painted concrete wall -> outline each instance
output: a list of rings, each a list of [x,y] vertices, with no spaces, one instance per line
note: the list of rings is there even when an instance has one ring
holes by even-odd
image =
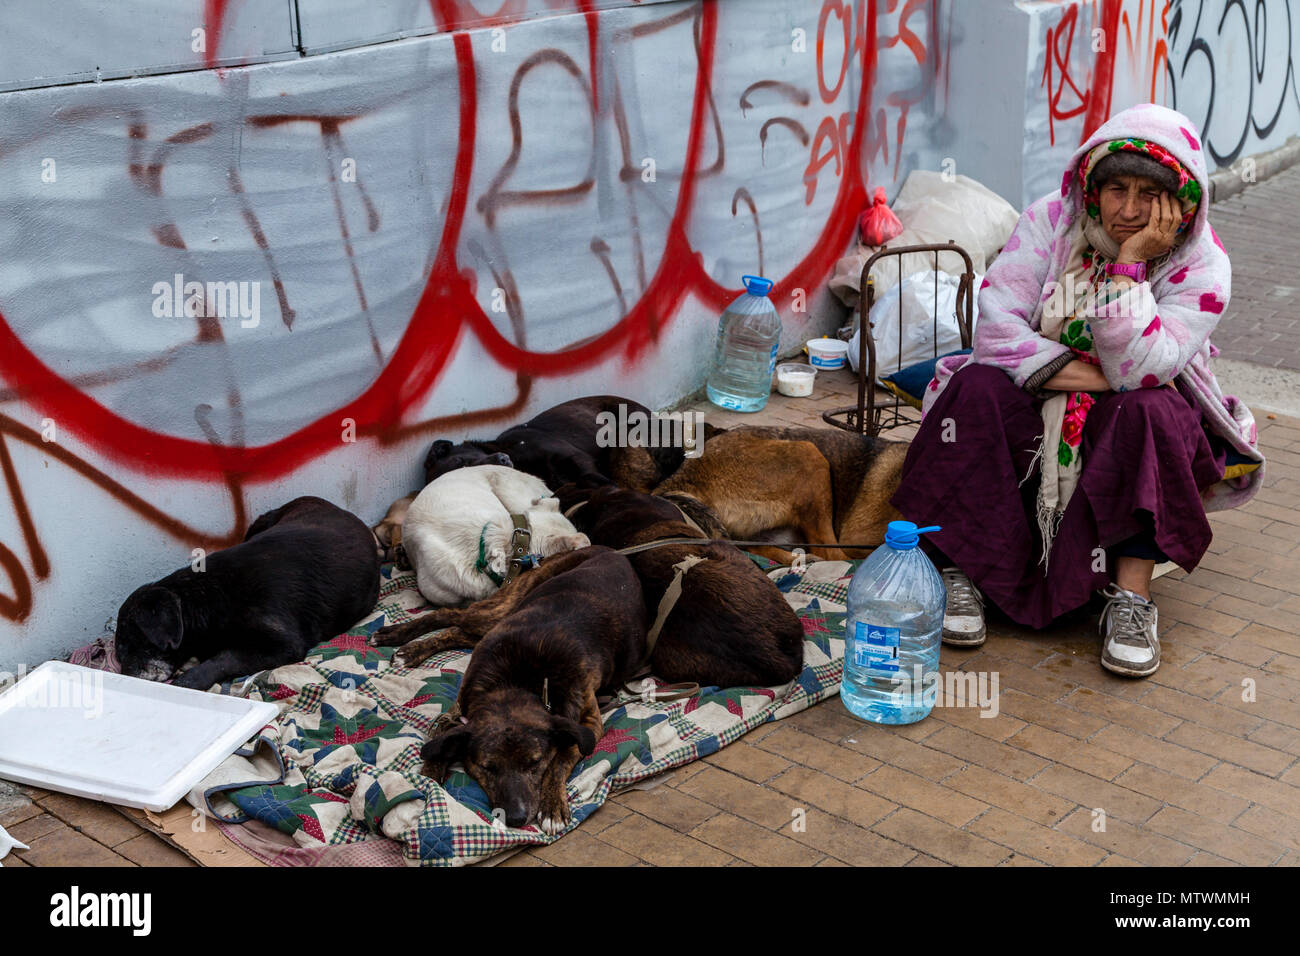
[[[699,387],[720,312],[747,271],[773,276],[789,347],[842,321],[821,287],[852,232],[869,176],[903,174],[926,154],[937,62],[930,8],[868,14],[868,4],[747,2],[626,4],[583,15],[517,16],[495,33],[491,26],[254,65],[22,90],[4,95],[0,142],[0,455],[9,507],[0,516],[0,669],[35,662],[97,637],[129,590],[188,562],[194,549],[232,544],[252,516],[299,493],[322,494],[374,522],[393,499],[416,487],[423,453],[434,436],[484,435],[574,395],[613,390],[661,406]],[[206,294],[187,307],[187,282],[233,283],[260,312],[220,316]],[[881,136],[869,157],[862,141],[867,108]]]
[[[957,170],[982,181],[1020,207],[1059,186],[1063,163],[1091,131],[1116,112],[1140,102],[1157,102],[1183,111],[1202,129],[1212,169],[1279,146],[1300,132],[1300,87],[1295,64],[1300,51],[1300,2],[1290,0],[1112,0],[972,0],[952,25],[950,76]],[[959,81],[977,75],[978,82]]]
[[[1013,4],[1000,0],[724,0],[720,2],[534,1],[406,0],[66,0],[59,20],[34,0],[9,0],[0,18],[0,214],[0,477],[0,671],[33,664],[99,637],[127,592],[239,537],[251,517],[298,494],[320,494],[375,522],[392,500],[416,487],[424,452],[433,437],[485,436],[574,395],[613,391],[662,407],[701,385],[719,313],[748,271],[773,277],[788,349],[844,320],[823,286],[848,244],[869,187],[895,192],[912,169],[944,167],[984,180],[1019,204],[1083,135],[1085,123],[1141,99],[1146,70],[1159,77],[1161,41],[1148,29],[1116,67],[1101,69],[1087,47],[1051,45],[1066,17],[1122,16],[1141,1]],[[1178,2],[1167,13],[1169,48],[1188,49],[1208,28]],[[1292,71],[1278,121],[1247,136],[1245,152],[1297,130]],[[1273,29],[1213,46],[1217,84],[1243,42],[1278,57]],[[1197,52],[1160,95],[1188,103],[1204,86]],[[1265,117],[1278,83],[1273,65],[1249,78]],[[1043,50],[1066,51],[1072,84],[1064,94]],[[1211,142],[1229,151],[1236,133],[1213,125]]]

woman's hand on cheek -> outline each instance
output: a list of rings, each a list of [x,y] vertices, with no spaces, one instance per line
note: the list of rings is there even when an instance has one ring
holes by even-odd
[[[1126,240],[1121,246],[1117,262],[1123,264],[1146,262],[1160,256],[1172,248],[1181,220],[1181,205],[1173,194],[1163,191],[1152,203],[1150,216],[1145,227]]]

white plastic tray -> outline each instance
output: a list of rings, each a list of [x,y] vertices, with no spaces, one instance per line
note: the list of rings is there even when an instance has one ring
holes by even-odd
[[[84,797],[159,812],[168,809],[279,712],[276,705],[198,691],[95,670],[61,662],[44,663],[0,696],[0,778]]]

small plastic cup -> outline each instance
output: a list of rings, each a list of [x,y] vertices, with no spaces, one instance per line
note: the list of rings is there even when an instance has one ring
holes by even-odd
[[[775,371],[777,391],[783,395],[794,397],[806,397],[812,394],[817,369],[803,363],[784,363],[777,366]]]

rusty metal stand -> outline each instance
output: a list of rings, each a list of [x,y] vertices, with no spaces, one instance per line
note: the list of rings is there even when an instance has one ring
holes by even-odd
[[[878,404],[875,397],[876,369],[876,345],[869,318],[875,299],[874,279],[870,275],[874,263],[887,256],[897,256],[900,287],[902,282],[902,256],[909,253],[933,251],[936,288],[939,252],[954,252],[964,259],[965,271],[959,278],[956,308],[956,316],[963,348],[971,348],[974,293],[974,273],[972,259],[961,246],[950,241],[944,244],[923,244],[891,248],[884,246],[864,263],[860,279],[859,324],[858,400],[856,405],[823,411],[822,420],[833,426],[873,436],[882,431],[917,421],[901,413],[899,396],[892,394],[892,404]],[[936,358],[938,354],[937,294],[932,338]],[[899,353],[901,363],[902,343],[902,303],[900,297],[899,312]]]

